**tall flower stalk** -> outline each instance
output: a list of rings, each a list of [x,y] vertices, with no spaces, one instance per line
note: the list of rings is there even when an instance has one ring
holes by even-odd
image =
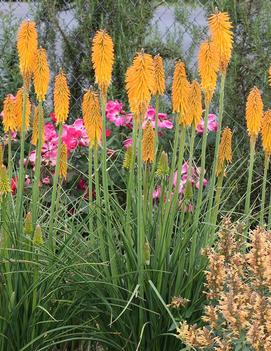
[[[248,133],[250,137],[250,155],[248,175],[248,179],[246,192],[245,205],[245,215],[249,217],[250,211],[250,204],[252,181],[253,173],[253,169],[255,154],[255,148],[256,140],[261,128],[261,124],[263,113],[263,104],[260,92],[256,86],[250,92],[247,100],[246,107],[246,117],[247,127]]]
[[[34,80],[33,78],[35,91],[38,102],[38,110],[37,112],[38,118],[35,116],[38,121],[35,121],[36,123],[35,127],[38,129],[37,144],[36,156],[35,169],[34,181],[32,193],[32,212],[33,224],[35,227],[38,216],[39,202],[39,188],[41,165],[41,151],[43,143],[44,137],[43,107],[42,105],[47,93],[50,79],[50,73],[49,66],[47,61],[46,52],[44,49],[38,49],[34,61],[33,65]]]
[[[60,161],[62,138],[63,124],[68,117],[69,109],[70,97],[70,93],[69,88],[67,82],[66,76],[62,71],[55,77],[54,96],[54,108],[56,116],[56,121],[59,126],[58,135],[58,142],[56,164],[55,171],[53,181],[53,186],[51,204],[50,212],[49,229],[49,246],[52,251],[56,250],[55,249],[54,225],[55,213],[55,205],[56,201],[59,175]]]

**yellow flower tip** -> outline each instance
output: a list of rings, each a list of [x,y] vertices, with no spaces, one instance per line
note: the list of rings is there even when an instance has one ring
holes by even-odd
[[[42,230],[40,225],[38,224],[35,229],[33,239],[33,244],[37,246],[40,246],[44,244],[43,238],[42,235]]]
[[[38,37],[36,29],[36,25],[35,22],[28,20],[24,20],[20,25],[17,37],[17,47],[19,59],[19,64],[21,73],[24,79],[29,80],[30,77],[33,71],[33,63],[36,53],[38,46]]]
[[[155,84],[153,59],[152,56],[141,51],[135,57],[132,64],[128,69],[126,73],[126,88],[128,95],[129,104],[132,112],[134,113],[136,118],[143,119],[149,104]]]
[[[35,146],[37,146],[39,138],[39,108],[37,107],[35,107],[34,112],[33,124],[32,129],[32,134],[31,143]],[[41,120],[41,129],[42,139],[41,143],[43,146],[45,138],[44,133],[44,119],[43,110],[41,110],[42,112],[42,114],[40,118]]]
[[[15,113],[15,98],[13,95],[9,94],[8,94],[4,100],[3,113],[3,124],[5,133],[8,133],[9,131],[13,132],[17,130],[17,125]]]
[[[225,72],[231,57],[233,43],[233,39],[232,24],[230,20],[229,14],[226,12],[216,12],[210,16],[208,21],[209,27],[211,34],[212,39],[218,50],[219,54],[219,63],[221,71]]]
[[[153,129],[152,125],[150,121],[148,121],[143,132],[142,145],[142,158],[143,162],[148,163],[152,163],[154,159],[155,153],[155,133]]]
[[[202,96],[200,84],[195,80],[191,83],[191,86],[189,96],[189,113],[191,117],[194,127],[196,128],[200,121],[200,119],[202,115]]]
[[[201,80],[201,86],[204,92],[207,103],[210,103],[214,91],[216,87],[217,78],[217,74],[219,69],[219,52],[216,46],[213,41],[208,40],[204,42],[200,45],[198,57],[198,67],[199,73]]]
[[[177,61],[175,67],[173,76],[172,91],[172,102],[173,112],[175,113],[179,113],[180,115],[180,123],[182,123],[182,120],[186,114],[188,110],[188,100],[190,89],[190,84],[187,78],[185,67],[185,65],[182,61]]]
[[[249,136],[253,139],[256,139],[260,131],[263,114],[263,103],[259,89],[255,86],[250,92],[247,99],[246,106],[246,116],[247,128]]]
[[[218,152],[218,159],[216,173],[217,177],[218,176],[225,173],[224,172],[225,163],[231,163],[232,161],[232,133],[230,128],[225,128],[222,134]]]
[[[163,95],[165,92],[165,75],[164,71],[163,60],[162,58],[159,54],[155,56],[153,60],[154,68],[154,76],[155,82],[153,91],[153,95]]]
[[[271,108],[264,113],[264,115],[262,121],[261,136],[262,134],[262,146],[264,151],[267,156],[270,156],[271,154]]]
[[[68,88],[67,80],[66,76],[63,71],[59,71],[61,72],[55,77],[54,96],[54,111],[56,116],[56,120],[57,124],[64,123],[67,119],[69,111],[70,95],[69,86]]]
[[[62,179],[62,178],[65,179],[67,178],[68,160],[68,154],[67,145],[65,144],[61,144],[60,158],[59,169],[59,178]]]
[[[112,73],[114,58],[114,50],[112,38],[109,36],[105,30],[99,30],[95,35],[93,39],[92,52],[92,62],[94,67],[95,73],[95,79],[103,96],[105,97],[112,78]]]
[[[11,192],[11,188],[8,176],[6,166],[2,164],[0,167],[0,196],[5,195],[10,192]]]
[[[83,119],[90,145],[90,147],[96,146],[100,143],[102,130],[102,120],[100,107],[98,95],[94,91],[89,90],[83,95],[82,107]]]
[[[126,170],[131,170],[132,164],[132,145],[129,145],[127,148],[127,149],[124,156],[123,164],[123,168],[128,169]]]
[[[47,93],[50,79],[50,73],[49,66],[47,60],[46,50],[41,48],[39,49],[38,49],[34,59],[33,66],[34,85],[35,91],[37,98],[38,101],[44,101]]]
[[[17,124],[16,131],[17,129],[20,133],[22,131],[23,123],[23,104],[24,88],[20,88],[17,92],[15,102],[15,112],[16,124]],[[25,130],[28,130],[30,126],[30,121],[31,105],[28,93],[26,95],[26,101],[25,120]]]

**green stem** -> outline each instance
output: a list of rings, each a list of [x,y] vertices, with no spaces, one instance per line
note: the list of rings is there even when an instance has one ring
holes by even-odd
[[[38,142],[36,154],[35,171],[34,178],[34,182],[32,192],[32,209],[33,227],[35,227],[37,222],[39,205],[39,184],[40,180],[41,164],[41,157],[42,141],[43,137],[42,135],[43,129],[42,122],[43,124],[42,113],[43,115],[42,106],[42,102],[39,102],[38,109]]]
[[[225,87],[226,73],[222,73],[221,80],[220,88],[219,105],[218,125],[218,129],[216,135],[215,148],[213,161],[211,178],[210,181],[210,185],[209,187],[210,195],[208,195],[209,199],[207,215],[207,224],[210,220],[210,219],[212,211],[211,211],[213,204],[213,202],[215,187],[216,172],[218,159],[218,152],[220,139],[222,128],[222,123],[224,108],[224,95]]]
[[[142,141],[142,123],[139,123],[138,144],[138,166],[137,185],[138,183],[137,190],[137,246],[138,268],[138,283],[140,287],[140,294],[141,298],[144,298],[144,270],[143,272],[144,266],[144,228],[142,208],[142,153],[142,149],[141,145]],[[141,307],[139,310],[139,321],[140,325],[143,325],[143,311]]]
[[[57,194],[57,188],[59,175],[60,159],[61,150],[62,136],[63,124],[61,123],[59,127],[58,140],[57,157],[55,169],[55,172],[53,180],[53,188],[51,202],[50,216],[49,223],[49,247],[54,253],[55,249],[55,242],[54,227],[55,207],[56,200]]]
[[[34,270],[33,283],[33,287],[32,306],[32,315],[33,321],[35,321],[36,312],[35,309],[37,305],[38,295],[38,282],[39,278],[38,261],[38,253],[34,253],[35,259]],[[34,322],[33,322],[32,327],[32,341],[35,337],[35,330],[36,326]]]
[[[201,166],[200,173],[199,188],[198,192],[197,201],[195,212],[194,226],[195,230],[198,227],[199,219],[202,208],[203,186],[204,174],[205,170],[206,152],[207,141],[208,133],[208,122],[209,108],[209,104],[205,104],[206,108],[205,110],[204,125],[204,131],[202,144],[201,157]]]
[[[101,208],[100,187],[99,174],[98,153],[98,145],[94,145],[94,172],[95,182],[96,202],[96,206],[95,206],[97,213],[97,222],[96,220],[97,226],[96,224],[100,243],[99,247],[101,248],[101,257],[103,262],[107,262],[107,257],[106,252],[105,241],[102,228]]]
[[[220,202],[221,197],[223,180],[224,174],[224,168],[223,170],[218,177],[217,182],[216,190],[216,194],[215,198],[214,207],[212,212],[211,223],[212,223],[214,227],[213,226],[212,232],[216,231],[215,230],[219,208]]]
[[[270,156],[267,154],[265,154],[264,165],[264,172],[262,190],[261,201],[260,218],[260,225],[263,225],[264,223],[264,217],[265,205],[266,193],[267,175],[268,170],[269,166],[269,160]],[[270,208],[269,209],[270,211]]]
[[[23,93],[23,99],[22,118],[22,122],[20,140],[20,161],[19,170],[18,185],[17,192],[16,205],[17,217],[19,225],[20,230],[21,229],[23,224],[23,216],[22,212],[23,206],[23,199],[24,185],[25,179],[24,158],[24,146],[25,142],[26,126],[26,108],[27,94],[27,89],[25,85],[24,84]]]
[[[89,207],[89,238],[93,237],[93,206],[92,189],[92,158],[93,160],[92,153],[92,147],[90,143],[89,144],[89,164],[88,162],[89,168]]]
[[[105,219],[106,223],[107,233],[106,237],[108,238],[109,254],[111,266],[112,276],[114,283],[117,283],[117,274],[116,253],[114,247],[114,241],[113,232],[111,226],[111,212],[109,198],[108,178],[107,163],[107,156],[106,133],[106,99],[101,94],[101,101],[102,123],[102,171],[103,187],[103,191],[105,206],[106,214]]]
[[[250,206],[251,190],[252,184],[253,170],[255,155],[255,147],[256,139],[252,137],[250,139],[250,152],[249,169],[247,186],[245,204],[245,214],[248,218],[249,217],[250,211]]]
[[[158,121],[159,105],[159,95],[156,95],[155,99],[156,103],[155,104],[156,108],[155,106],[156,111],[155,118],[155,157],[154,164],[156,164],[156,157],[158,150]]]

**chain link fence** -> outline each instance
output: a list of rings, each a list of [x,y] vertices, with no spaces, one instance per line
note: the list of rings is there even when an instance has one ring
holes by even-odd
[[[100,28],[106,28],[112,36],[115,44],[116,63],[114,69],[114,80],[110,94],[112,98],[125,99],[124,84],[125,72],[136,51],[143,47],[152,54],[160,53],[164,57],[167,77],[171,77],[175,60],[179,57],[186,62],[189,72],[195,71],[198,44],[207,36],[207,4],[200,1],[188,1],[182,0],[176,1],[108,0],[99,0],[87,1],[83,0],[67,1],[44,0],[28,2],[0,0],[0,76],[1,80],[0,95],[0,101],[7,92],[15,93],[21,81],[17,66],[16,45],[16,37],[18,26],[23,19],[28,18],[35,20],[37,24],[39,33],[39,44],[47,49],[51,69],[53,77],[62,67],[68,75],[72,98],[72,105],[71,115],[79,112],[83,90],[94,84],[90,60],[91,40],[96,30]],[[171,78],[168,79],[168,95],[170,92]],[[51,93],[47,104],[51,107]]]

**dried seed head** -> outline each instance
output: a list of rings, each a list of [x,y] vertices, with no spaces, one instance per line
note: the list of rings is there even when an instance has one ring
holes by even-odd
[[[6,167],[2,164],[0,167],[0,195],[5,195],[10,192],[11,192],[11,188],[7,172]]]
[[[43,238],[42,235],[42,230],[40,225],[38,224],[35,229],[33,239],[33,244],[37,246],[40,246],[44,244]]]
[[[126,170],[131,170],[132,162],[132,145],[129,145],[125,153],[123,163],[123,168],[128,169]]]

